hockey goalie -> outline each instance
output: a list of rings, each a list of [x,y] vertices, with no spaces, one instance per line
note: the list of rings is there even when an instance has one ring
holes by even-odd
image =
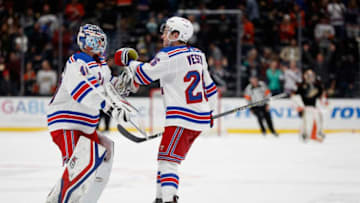
[[[316,74],[311,70],[305,71],[303,76],[304,80],[298,87],[296,94],[292,96],[292,99],[296,105],[300,116],[302,120],[302,124],[300,130],[300,134],[303,140],[306,141],[310,139],[317,141],[322,142],[325,136],[323,132],[323,115],[319,108],[316,106],[317,100],[322,98],[326,98],[324,93],[323,88],[319,80],[316,79]]]
[[[95,128],[98,124],[99,120],[99,113],[100,109],[109,114],[118,121],[122,119],[126,120],[126,110],[115,103],[107,101],[115,101],[106,98],[111,95],[113,91],[107,91],[107,87],[111,87],[115,88],[119,86],[122,78],[113,77],[109,68],[103,56],[106,46],[106,36],[102,29],[96,25],[86,24],[81,27],[77,37],[77,42],[81,51],[70,56],[67,62],[62,76],[61,83],[58,87],[57,91],[50,102],[47,116],[48,122],[48,126],[52,139],[60,150],[63,159],[64,171],[61,178],[55,185],[49,194],[46,201],[48,203],[94,203],[98,200],[108,181],[112,167],[113,157],[113,141],[97,132]]]

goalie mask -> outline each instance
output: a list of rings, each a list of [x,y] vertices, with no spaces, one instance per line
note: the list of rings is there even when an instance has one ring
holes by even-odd
[[[167,28],[168,33],[168,37],[169,39],[169,35],[174,32],[178,32],[179,34],[178,38],[174,40],[169,40],[172,41],[181,41],[186,43],[192,36],[194,31],[192,23],[187,19],[180,17],[175,16],[170,18],[166,21],[166,23],[161,26],[160,31],[162,34]]]
[[[306,83],[311,84],[315,83],[316,77],[315,73],[313,72],[315,71],[310,70],[306,70],[308,71],[305,71],[304,75],[304,79]]]
[[[80,49],[85,50],[87,50],[95,54],[102,55],[105,51],[107,43],[107,40],[106,35],[103,31],[99,26],[90,24],[86,24],[86,25],[81,26],[79,32],[77,36],[77,43]]]

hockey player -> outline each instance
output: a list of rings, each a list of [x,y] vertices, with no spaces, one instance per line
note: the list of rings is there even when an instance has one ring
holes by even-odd
[[[52,189],[47,198],[47,203],[59,203],[75,202],[84,203],[96,203],[108,181],[112,166],[113,156],[113,141],[97,133],[95,129],[99,121],[99,109],[106,111],[113,109],[112,114],[114,119],[122,119],[126,114],[125,110],[105,101],[99,94],[105,95],[106,89],[106,85],[109,84],[117,86],[120,80],[111,76],[111,72],[104,59],[103,54],[106,48],[106,36],[102,29],[95,25],[87,24],[80,28],[77,38],[77,43],[82,51],[69,57],[64,70],[60,84],[50,103],[47,116],[48,122],[48,127],[53,140],[60,150],[65,168],[61,178]]]
[[[316,80],[316,74],[312,70],[308,70],[304,72],[303,79],[304,77],[304,81],[300,84],[296,93],[297,95],[292,96],[292,100],[296,102],[298,112],[302,118],[302,127],[300,130],[300,134],[304,141],[310,138],[317,141],[321,141],[324,139],[324,135],[322,131],[323,125],[323,120],[322,115],[320,111],[316,106],[316,101],[323,96],[323,88],[319,80]]]
[[[150,62],[145,63],[128,59],[127,55],[131,52],[129,48],[123,48],[117,51],[115,55],[115,62],[119,65],[126,65],[134,73],[133,78],[135,83],[131,82],[129,88],[132,89],[139,85],[148,85],[156,80],[160,80],[160,84],[165,102],[166,115],[165,130],[163,133],[161,142],[158,153],[158,163],[156,203],[176,203],[178,198],[177,191],[179,184],[179,178],[178,169],[180,164],[185,158],[187,153],[194,141],[202,131],[209,128],[211,123],[211,113],[214,108],[217,89],[209,74],[205,54],[198,49],[187,45],[188,40],[193,36],[193,27],[190,21],[181,17],[170,17],[162,27],[162,33],[163,47]]]

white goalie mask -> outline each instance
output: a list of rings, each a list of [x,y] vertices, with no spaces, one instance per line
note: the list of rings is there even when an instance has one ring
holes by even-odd
[[[105,51],[107,44],[107,40],[106,35],[103,31],[99,26],[90,24],[87,24],[80,27],[79,32],[77,36],[77,43],[80,49],[88,50],[96,54],[102,55]]]
[[[166,28],[168,31],[168,38],[171,33],[175,31],[179,32],[179,35],[177,39],[171,40],[169,41],[181,41],[186,43],[192,37],[194,30],[192,23],[188,20],[188,19],[176,16],[175,16],[168,19],[165,24],[162,25],[160,29],[160,32],[163,33]]]

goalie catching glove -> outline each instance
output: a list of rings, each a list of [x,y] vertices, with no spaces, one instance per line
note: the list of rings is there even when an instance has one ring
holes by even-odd
[[[138,58],[138,54],[136,50],[132,48],[122,48],[118,50],[117,50],[114,56],[114,61],[116,65],[123,66],[128,66],[131,60],[137,60]]]

